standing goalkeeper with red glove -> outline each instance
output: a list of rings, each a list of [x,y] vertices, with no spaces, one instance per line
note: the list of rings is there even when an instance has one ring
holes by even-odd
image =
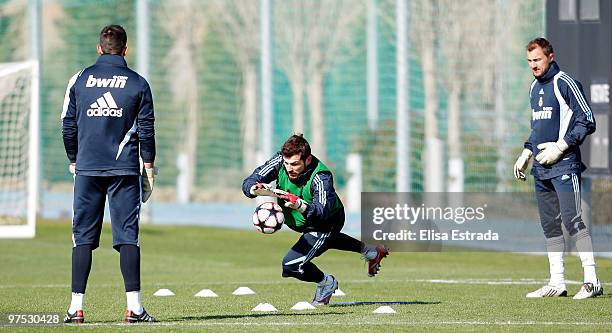
[[[140,273],[139,220],[141,203],[148,199],[153,189],[155,149],[153,101],[149,85],[146,80],[128,67],[124,57],[127,51],[127,34],[121,26],[111,25],[102,29],[97,50],[100,55],[95,64],[78,72],[70,79],[66,92],[62,115],[62,134],[65,148],[70,164],[70,171],[75,174],[72,231],[72,300],[65,319],[66,323],[83,323],[83,300],[92,262],[92,251],[99,246],[106,197],[108,196],[112,227],[113,248],[120,253],[120,266],[124,281],[127,301],[126,322],[156,321],[143,308],[140,301]],[[139,156],[144,161],[144,168],[140,171]]]
[[[269,186],[270,182],[277,181],[277,188],[289,193],[281,201],[287,227],[303,234],[282,260],[282,276],[296,278],[303,281],[317,283],[313,304],[328,304],[333,293],[338,287],[338,283],[334,276],[322,272],[311,260],[329,249],[335,249],[361,253],[368,263],[368,275],[373,276],[378,272],[381,260],[389,254],[388,249],[381,245],[375,247],[367,245],[341,232],[345,219],[344,208],[333,186],[333,178],[330,170],[312,154],[309,144],[302,135],[293,135],[285,142],[280,151],[263,165],[256,168],[252,174],[244,180],[242,190],[248,198],[256,198],[255,190]]]
[[[531,298],[567,296],[567,291],[564,276],[564,261],[565,243],[561,223],[565,226],[570,235],[574,238],[584,271],[584,283],[573,299],[584,299],[598,296],[603,293],[603,289],[596,276],[591,236],[581,217],[580,201],[581,174],[586,168],[582,162],[579,147],[587,136],[595,131],[595,120],[582,90],[581,84],[562,71],[554,60],[553,47],[545,38],[536,38],[527,44],[527,60],[535,79],[530,88],[530,102],[532,111],[531,132],[529,139],[525,142],[523,152],[514,165],[514,176],[520,180],[525,180],[525,171],[532,155],[536,155],[532,170],[535,180],[535,189],[542,228],[546,239],[550,270],[550,280],[548,284],[526,295]]]

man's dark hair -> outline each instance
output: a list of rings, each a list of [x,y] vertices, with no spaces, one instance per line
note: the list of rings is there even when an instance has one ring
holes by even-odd
[[[101,47],[103,54],[107,54],[122,55],[126,47],[127,43],[127,34],[123,27],[119,25],[109,25],[104,27],[100,33],[99,43]]]
[[[302,134],[294,134],[284,143],[281,149],[281,153],[283,157],[287,157],[288,158],[297,154],[300,154],[300,159],[305,161],[311,154],[311,149],[309,144]]]
[[[527,51],[531,51],[537,47],[541,47],[543,51],[544,55],[548,57],[550,54],[554,53],[553,47],[551,43],[546,39],[541,37],[539,37],[532,40],[527,44],[526,49]]]

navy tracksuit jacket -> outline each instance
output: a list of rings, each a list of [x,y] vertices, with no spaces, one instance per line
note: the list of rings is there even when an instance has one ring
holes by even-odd
[[[99,175],[105,171],[117,175],[139,175],[139,153],[144,162],[153,162],[155,157],[154,118],[152,94],[148,82],[128,67],[122,56],[104,54],[99,57],[96,63],[74,75],[69,82],[62,112],[62,132],[65,149],[71,163],[75,163],[79,175]]]
[[[524,147],[531,150],[536,157],[539,152],[537,146],[542,143],[549,142],[555,142],[559,139],[563,138],[569,147],[559,161],[549,166],[543,166],[534,159],[532,174],[538,179],[550,179],[565,174],[583,172],[586,168],[582,162],[579,147],[587,136],[595,131],[595,121],[592,112],[583,92],[582,85],[567,74],[560,70],[556,62],[552,62],[549,69],[542,77],[535,79],[531,85],[530,94],[530,101],[532,113],[531,128],[531,134]]]

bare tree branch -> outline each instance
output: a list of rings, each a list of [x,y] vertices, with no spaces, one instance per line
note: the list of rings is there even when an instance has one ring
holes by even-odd
[[[184,109],[185,116],[184,121],[184,139],[178,149],[186,161],[185,165],[179,166],[180,171],[187,180],[186,183],[188,196],[192,197],[196,180],[195,175],[197,164],[197,150],[200,106],[198,100],[197,59],[201,54],[199,49],[208,31],[207,19],[205,6],[199,2],[192,2],[188,0],[179,0],[172,2],[164,2],[159,9],[158,18],[164,22],[162,26],[172,38],[172,44],[164,61],[168,69],[170,89],[176,105]]]
[[[277,35],[278,56],[276,61],[281,69],[289,79],[292,85],[294,130],[299,131],[304,129],[303,102],[303,95],[305,86],[308,96],[311,117],[312,141],[313,149],[321,159],[326,160],[326,146],[323,101],[323,89],[324,77],[332,67],[355,56],[360,50],[356,49],[354,32],[356,27],[363,23],[365,16],[365,5],[364,1],[346,0],[312,0],[310,1],[280,1],[275,4],[275,31]]]
[[[228,1],[222,0],[215,0],[212,5],[215,21],[214,27],[217,32],[223,36],[221,40],[237,62],[242,73],[242,103],[241,128],[243,155],[243,167],[246,172],[250,171],[257,162],[257,108],[256,104],[257,84],[256,62],[259,58],[260,50],[260,30],[259,1],[247,0]]]

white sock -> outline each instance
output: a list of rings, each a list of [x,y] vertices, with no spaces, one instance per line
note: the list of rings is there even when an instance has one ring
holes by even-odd
[[[129,292],[126,292],[127,305],[127,309],[133,312],[137,315],[141,314],[143,312],[143,308],[141,302],[140,295],[140,291],[133,291]]]
[[[596,285],[597,279],[595,268],[595,261],[593,253],[592,242],[590,235],[587,229],[583,229],[575,235],[576,249],[578,250],[584,272],[584,283],[590,282]]]
[[[590,266],[583,266],[584,274],[584,281],[585,283],[590,282],[596,285],[598,281],[596,274],[595,264]]]
[[[565,241],[564,237],[562,235],[560,236],[546,239],[546,245],[548,253],[550,277],[549,285],[565,290],[566,288],[564,276],[564,263]]]
[[[561,236],[549,238],[546,239],[546,249],[548,252],[548,261],[550,272],[550,282],[547,283],[552,286],[560,289],[565,290],[565,267],[563,262],[563,258],[565,254],[565,239],[562,234]]]
[[[595,266],[595,262],[593,252],[579,252],[579,254],[582,264],[584,272],[584,283],[590,282],[594,284],[597,284],[597,279]]]
[[[564,252],[548,252],[549,265],[550,273],[550,280],[549,285],[565,290],[566,288],[564,277]]]
[[[78,310],[83,310],[83,304],[84,294],[82,293],[72,293],[71,304],[68,310],[69,313],[73,314]]]

